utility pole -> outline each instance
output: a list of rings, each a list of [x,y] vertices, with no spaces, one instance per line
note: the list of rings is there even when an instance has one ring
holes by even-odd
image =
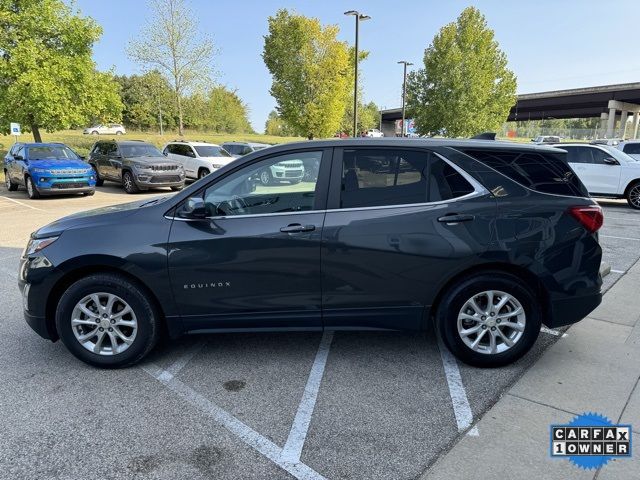
[[[403,64],[403,77],[402,100],[402,120],[401,133],[401,137],[404,138],[406,133],[405,124],[405,115],[406,93],[406,87],[407,67],[414,64],[404,60],[396,62],[399,64]]]
[[[358,94],[358,63],[359,55],[359,21],[369,20],[371,17],[354,10],[351,10],[344,13],[346,15],[353,15],[355,18],[355,48],[354,71],[354,94],[353,117],[353,137],[357,137],[357,116]]]

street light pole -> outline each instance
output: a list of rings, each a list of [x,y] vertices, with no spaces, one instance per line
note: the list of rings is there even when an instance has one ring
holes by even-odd
[[[357,116],[358,94],[358,63],[359,51],[359,21],[369,20],[371,17],[354,10],[351,10],[344,13],[346,15],[353,15],[355,18],[355,47],[354,70],[354,92],[353,115],[353,137],[357,137]]]
[[[406,87],[407,67],[414,64],[404,60],[396,62],[399,64],[403,64],[403,77],[402,100],[402,116],[401,137],[404,138],[405,136],[405,115],[406,93]]]

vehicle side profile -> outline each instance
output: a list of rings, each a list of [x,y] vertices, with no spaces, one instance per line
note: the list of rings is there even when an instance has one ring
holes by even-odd
[[[192,179],[199,179],[235,160],[228,152],[218,145],[205,142],[174,141],[167,143],[163,149],[163,153],[167,158],[180,164],[184,167],[186,177]]]
[[[122,184],[125,192],[132,194],[153,188],[168,187],[175,191],[179,191],[184,187],[185,177],[184,167],[180,164],[167,158],[153,145],[146,142],[133,140],[125,141],[107,140],[96,142],[91,149],[88,160],[95,173],[97,186],[102,186],[105,181],[111,181]]]
[[[101,135],[123,135],[127,132],[124,126],[120,124],[99,124],[87,128],[83,130],[83,134]]]
[[[568,153],[567,160],[570,165],[592,196],[610,198],[625,198],[631,208],[640,209],[640,161],[634,158],[615,147],[602,144],[578,144],[562,144],[557,146]]]
[[[229,153],[236,158],[266,148],[270,147],[272,145],[267,144],[251,142],[226,142],[221,145]]]
[[[366,131],[364,136],[371,138],[379,138],[384,137],[384,135],[379,129],[373,128],[375,129],[370,129]]]
[[[640,161],[640,140],[627,140],[620,142],[617,146],[617,148],[622,151],[636,160]]]
[[[435,325],[435,332],[458,358],[474,366],[495,367],[515,361],[532,348],[543,323],[552,328],[580,321],[601,303],[601,251],[597,232],[603,221],[602,211],[566,162],[566,152],[549,147],[480,140],[396,139],[338,139],[281,145],[250,154],[214,172],[175,195],[67,216],[34,232],[20,261],[19,280],[27,322],[40,336],[54,341],[61,339],[75,357],[98,367],[122,367],[140,361],[161,337],[208,332],[269,331],[374,330],[422,331]],[[270,166],[293,161],[318,164],[317,174],[295,185],[287,182],[264,186],[259,174]]]
[[[93,170],[83,159],[67,146],[61,143],[15,143],[4,158],[4,174],[6,186],[9,191],[15,191],[21,186],[25,187],[29,198],[34,199],[50,195],[79,193],[85,195],[93,195],[95,191],[96,180]]]

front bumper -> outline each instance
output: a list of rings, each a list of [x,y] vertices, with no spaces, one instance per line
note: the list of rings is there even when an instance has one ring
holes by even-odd
[[[92,175],[87,175],[71,176],[73,175],[58,176],[47,174],[33,175],[33,180],[39,193],[43,195],[68,194],[73,193],[82,193],[95,190],[95,177]]]
[[[146,188],[169,187],[184,186],[185,178],[184,173],[166,174],[158,174],[143,172],[134,172],[135,181],[138,187]]]
[[[54,341],[59,338],[56,331],[53,318],[47,318],[46,303],[53,286],[61,275],[44,255],[36,255],[31,257],[22,257],[20,260],[18,284],[22,297],[24,319],[30,327],[43,338]]]

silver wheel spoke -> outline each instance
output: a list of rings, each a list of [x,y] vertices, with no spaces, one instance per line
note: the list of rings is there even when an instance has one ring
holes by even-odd
[[[471,346],[472,349],[475,350],[477,349],[479,344],[483,337],[487,332],[487,330],[482,330],[481,332],[474,341]]]
[[[117,299],[118,298],[114,295],[109,295],[106,306],[105,307],[106,313],[110,315],[112,314],[113,306]]]
[[[96,336],[99,332],[97,327],[95,328],[89,332],[88,332],[83,335],[77,337],[78,341],[82,343],[86,342],[88,340]]]
[[[513,341],[506,336],[505,335],[499,327],[496,331],[498,335],[507,346],[510,347],[514,345]]]
[[[118,353],[118,344],[116,334],[115,336],[113,332],[108,332],[109,339],[111,344],[111,348],[113,353]]]
[[[82,311],[80,312],[84,313],[87,317],[94,318],[94,319],[99,317],[99,315],[90,310],[89,309],[86,305],[79,305],[78,308]]]
[[[95,319],[83,319],[75,318],[71,321],[72,326],[85,325],[89,325],[95,327],[97,326]]]
[[[474,311],[476,314],[480,315],[484,314],[484,312],[477,304],[474,297],[467,302],[467,303]]]
[[[481,329],[481,325],[479,324],[471,328],[460,331],[460,335],[464,336],[468,336],[475,333],[479,332]]]
[[[523,332],[525,328],[525,325],[520,323],[514,322],[507,322],[500,324],[499,327],[508,327],[519,332]]]
[[[516,310],[499,315],[496,316],[497,319],[501,319],[501,320],[510,318],[522,314],[524,311],[521,307],[517,309]]]
[[[104,341],[105,333],[103,330],[102,332],[98,332],[98,335],[95,343],[93,347],[93,352],[98,354],[100,353],[103,341]]]
[[[504,295],[495,307],[494,311],[495,311],[497,315],[499,311],[511,300],[511,296],[507,295]]]
[[[113,331],[123,342],[124,342],[129,345],[130,344],[134,341],[133,340],[122,333],[119,328],[115,327],[114,326]]]
[[[496,343],[496,336],[495,331],[491,331],[490,334],[489,341],[490,339],[490,353],[492,353],[492,354],[497,352]]]

